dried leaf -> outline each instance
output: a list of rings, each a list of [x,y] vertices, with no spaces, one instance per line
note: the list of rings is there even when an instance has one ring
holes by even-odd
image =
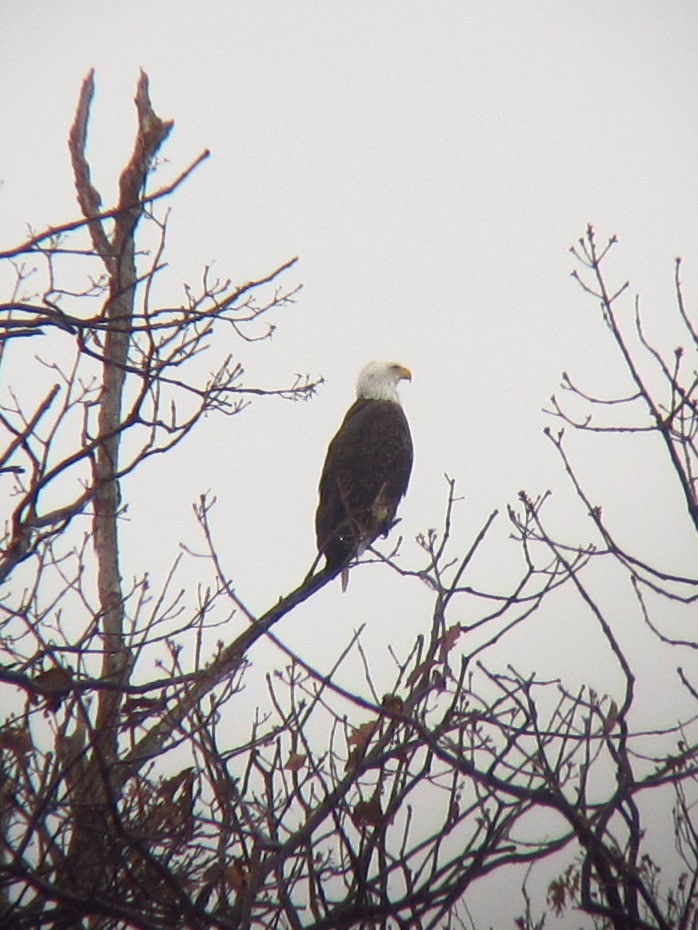
[[[219,862],[214,862],[203,872],[202,879],[205,885],[215,883],[221,876],[221,868]]]
[[[395,695],[387,693],[383,695],[381,702],[381,706],[390,713],[395,714],[401,714],[404,710],[404,703],[402,699]]]
[[[364,755],[363,750],[359,750],[358,748],[354,748],[349,754],[345,767],[345,771],[351,771],[357,767]]]
[[[379,723],[378,719],[365,723],[353,729],[351,734],[347,739],[347,745],[356,747],[359,751],[364,752]]]
[[[432,666],[432,662],[428,659],[417,665],[409,675],[406,683],[408,687],[412,686],[416,681],[427,673]]]
[[[8,727],[0,731],[0,750],[6,749],[15,754],[18,759],[23,758],[32,750],[32,742],[28,729],[17,727]]]
[[[289,756],[285,766],[285,769],[292,772],[297,772],[304,766],[307,758],[306,754],[298,753],[291,753]]]
[[[41,689],[52,692],[66,692],[69,690],[72,676],[69,670],[56,666],[35,675],[32,680],[35,684],[39,685]]]
[[[140,801],[147,809],[140,825],[147,834],[166,834],[172,837],[181,838],[189,836],[193,828],[192,810],[193,806],[193,791],[196,777],[192,768],[187,768],[168,779],[164,779],[156,786],[150,785],[146,794],[142,794]]]
[[[236,891],[242,890],[246,885],[249,875],[249,868],[245,865],[244,860],[238,857],[233,860],[232,864],[225,869],[224,875],[225,879],[231,888]]]
[[[608,712],[605,717],[604,726],[604,734],[607,735],[612,732],[616,725],[618,717],[618,707],[615,701],[611,700]]]
[[[356,804],[352,813],[352,819],[357,826],[366,825],[375,827],[379,826],[383,818],[383,814],[381,808],[380,801],[377,791],[370,800],[365,801],[361,801]]]
[[[47,709],[54,712],[58,710],[64,698],[71,692],[72,674],[71,670],[55,666],[34,676],[32,682],[40,687],[41,691],[32,695],[31,699],[32,703],[38,703],[43,698]]]
[[[181,825],[181,811],[179,805],[172,800],[166,800],[157,805],[153,810],[154,820],[160,830],[170,833],[178,829]]]
[[[564,913],[566,901],[566,886],[562,878],[552,881],[549,887],[547,896],[548,902],[553,909],[558,918]]]
[[[441,661],[445,660],[448,654],[455,644],[462,632],[462,628],[460,624],[456,624],[447,629],[441,638],[440,645],[440,651]]]
[[[185,794],[190,794],[195,777],[192,767],[187,767],[177,774],[167,779],[161,780],[158,790],[159,795],[164,799],[171,800],[180,787],[184,787]]]

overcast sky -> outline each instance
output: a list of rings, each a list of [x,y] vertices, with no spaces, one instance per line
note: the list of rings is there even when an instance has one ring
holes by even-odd
[[[295,254],[302,258],[286,280],[304,285],[295,307],[278,315],[273,343],[220,347],[240,354],[252,382],[278,387],[299,371],[325,375],[326,383],[311,404],[260,403],[236,419],[210,418],[163,470],[160,460],[149,463],[128,489],[133,524],[124,528],[129,570],[164,571],[181,540],[197,541],[189,502],[209,487],[220,500],[214,523],[228,568],[244,598],[259,611],[299,583],[314,555],[313,519],[317,482],[326,447],[353,397],[356,372],[370,358],[393,358],[411,367],[414,382],[401,388],[417,454],[401,527],[408,540],[440,520],[445,494],[444,471],[456,478],[463,497],[458,534],[464,545],[492,509],[513,500],[519,488],[567,495],[564,476],[542,432],[543,408],[565,369],[587,388],[606,394],[627,387],[593,305],[572,282],[569,247],[592,221],[602,239],[617,233],[620,243],[609,266],[617,283],[629,277],[647,312],[649,334],[660,339],[673,305],[673,260],[683,255],[687,298],[698,290],[698,6],[693,2],[359,2],[4,2],[0,40],[2,131],[0,138],[0,240],[8,248],[26,232],[72,219],[76,212],[66,141],[82,78],[94,66],[97,86],[89,148],[96,183],[108,204],[132,142],[135,88],[140,66],[150,75],[152,101],[158,115],[176,120],[162,176],[178,172],[205,147],[213,154],[174,199],[166,284],[173,295],[184,281],[195,283],[207,262],[239,281],[267,272]],[[321,663],[328,623],[340,644],[360,622],[369,622],[369,644],[382,655],[389,642],[410,643],[425,626],[422,592],[407,591],[379,569],[356,571],[344,598],[336,585],[283,627],[289,641]],[[686,572],[695,561],[647,488],[666,487],[652,455],[624,458],[602,443],[575,447],[590,487],[628,535],[649,528],[660,552]],[[586,627],[569,622],[567,656],[552,648],[547,660],[579,681],[596,682]],[[481,566],[488,579],[496,578],[496,562]],[[537,650],[516,660],[535,666]]]

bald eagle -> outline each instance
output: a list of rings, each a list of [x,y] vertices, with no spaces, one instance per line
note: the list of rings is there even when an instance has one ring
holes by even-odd
[[[319,503],[316,515],[317,550],[326,558],[326,571],[342,570],[343,589],[347,587],[347,562],[365,551],[379,535],[386,536],[393,524],[399,502],[406,491],[412,466],[413,452],[410,430],[397,393],[399,380],[412,380],[410,371],[398,363],[373,361],[367,364],[358,376],[356,400],[347,412],[339,430],[329,445],[319,485]]]

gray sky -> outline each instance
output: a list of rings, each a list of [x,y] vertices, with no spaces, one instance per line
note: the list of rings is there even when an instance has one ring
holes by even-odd
[[[441,521],[447,471],[464,495],[457,535],[464,547],[492,509],[503,509],[521,487],[535,493],[553,487],[559,523],[563,526],[569,497],[563,474],[542,432],[544,407],[563,369],[603,395],[626,388],[593,305],[568,277],[573,264],[568,248],[592,221],[601,239],[615,233],[621,240],[608,267],[642,295],[650,335],[660,339],[673,303],[673,259],[683,254],[686,296],[696,295],[698,223],[698,8],[694,2],[361,2],[33,3],[4,1],[0,49],[3,133],[0,139],[0,234],[4,248],[23,237],[27,221],[37,229],[71,219],[76,214],[66,141],[82,77],[95,66],[97,85],[90,148],[96,183],[108,204],[133,137],[133,95],[140,66],[150,74],[152,103],[160,116],[176,119],[162,179],[180,170],[206,146],[213,155],[173,200],[168,271],[162,286],[171,299],[183,281],[196,282],[205,263],[240,281],[265,273],[296,253],[302,260],[285,280],[304,283],[296,307],[278,315],[274,342],[220,347],[239,354],[253,381],[277,387],[298,371],[324,375],[328,382],[310,405],[263,402],[235,419],[211,418],[172,459],[166,471],[154,460],[129,487],[133,524],[124,528],[129,571],[164,571],[181,540],[198,541],[188,502],[210,487],[220,501],[213,521],[229,572],[252,607],[260,610],[298,583],[314,556],[313,520],[317,481],[327,445],[353,396],[356,371],[370,358],[393,358],[411,367],[415,379],[401,390],[417,449],[411,489],[401,509],[405,561],[416,560],[413,535]],[[409,644],[425,624],[426,594],[415,586],[408,590],[384,570],[354,571],[347,596],[326,589],[305,612],[289,619],[283,635],[314,662],[328,658],[328,626],[336,651],[359,623],[368,622],[367,642],[380,661],[388,643]],[[603,442],[571,444],[594,494],[627,538],[645,531],[677,569],[689,571],[695,557],[647,489],[666,485],[651,454],[623,456]],[[564,648],[541,652],[536,627],[514,639],[519,665],[559,671],[604,690],[616,679],[594,665],[595,640],[584,623],[568,620]],[[508,551],[503,517],[493,560],[477,568],[493,585]],[[570,517],[573,542],[588,533],[578,517]]]

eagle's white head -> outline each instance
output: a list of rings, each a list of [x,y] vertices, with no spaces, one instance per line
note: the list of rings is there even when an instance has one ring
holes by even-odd
[[[411,380],[411,371],[399,363],[382,361],[370,361],[361,371],[357,380],[357,397],[361,399],[386,400],[401,404],[397,391],[397,387],[400,380]]]

